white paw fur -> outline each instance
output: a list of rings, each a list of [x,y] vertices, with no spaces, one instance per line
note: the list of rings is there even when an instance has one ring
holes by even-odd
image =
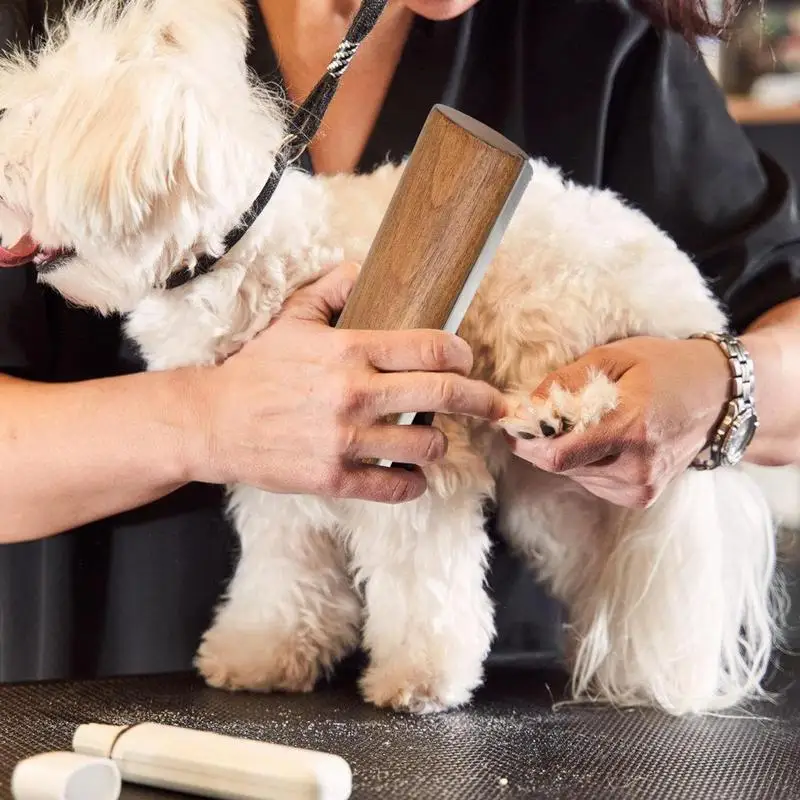
[[[587,383],[579,390],[571,392],[555,381],[549,388],[547,398],[541,399],[530,393],[517,392],[514,397],[515,413],[498,421],[497,425],[516,438],[527,440],[538,438],[550,438],[574,431],[580,433],[600,423],[605,415],[616,408],[618,400],[616,385],[603,373],[587,375]]]

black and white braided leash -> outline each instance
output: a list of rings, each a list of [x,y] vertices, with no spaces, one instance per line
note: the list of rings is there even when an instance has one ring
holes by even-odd
[[[327,69],[327,72],[337,78],[341,77],[349,65],[359,45],[350,41],[345,38],[339,46],[330,64]]]
[[[274,167],[261,191],[234,229],[229,232],[225,239],[223,252],[217,256],[206,254],[199,257],[193,266],[187,266],[170,275],[165,284],[165,288],[170,289],[182,286],[194,278],[209,273],[223,256],[229,252],[244,236],[265,208],[276,190],[287,167],[299,158],[311,142],[318,131],[325,113],[338,88],[340,80],[352,61],[359,47],[373,29],[385,8],[388,0],[363,0],[352,22],[345,37],[337,49],[323,76],[296,112],[289,125],[291,135],[276,156]]]

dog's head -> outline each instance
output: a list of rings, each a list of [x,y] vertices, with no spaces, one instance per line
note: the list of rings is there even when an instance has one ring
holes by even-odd
[[[72,302],[107,312],[127,310],[197,252],[218,249],[224,235],[246,209],[267,176],[285,132],[279,106],[252,83],[246,67],[247,18],[240,0],[207,0],[192,5],[182,0],[134,0],[120,12],[117,0],[101,0],[66,16],[34,54],[13,54],[0,62],[0,266],[33,260],[41,278]]]

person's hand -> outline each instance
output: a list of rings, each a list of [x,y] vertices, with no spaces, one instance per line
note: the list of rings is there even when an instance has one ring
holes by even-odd
[[[636,337],[596,348],[575,362],[549,375],[533,394],[534,398],[546,399],[554,382],[573,393],[583,388],[591,371],[604,374],[617,385],[618,403],[598,424],[583,431],[574,430],[554,437],[525,440],[507,437],[513,452],[543,470],[569,476],[592,493],[617,505],[629,507],[649,507],[673,477],[687,468],[708,442],[720,419],[730,388],[730,372],[725,356],[715,343],[702,339],[682,340]]]
[[[443,458],[448,444],[443,434],[432,427],[380,424],[381,419],[405,412],[455,413],[495,420],[507,413],[502,395],[487,384],[466,378],[472,367],[472,351],[463,340],[440,331],[359,332],[330,328],[330,321],[343,307],[358,273],[353,266],[335,268],[315,282],[297,291],[266,330],[219,366],[198,370],[190,383],[195,423],[203,428],[192,449],[192,479],[216,483],[242,483],[277,492],[314,494],[340,498],[358,498],[383,502],[401,502],[416,498],[426,490],[426,479],[419,468]],[[416,465],[416,469],[388,468],[362,463],[368,459],[389,459],[399,464]]]

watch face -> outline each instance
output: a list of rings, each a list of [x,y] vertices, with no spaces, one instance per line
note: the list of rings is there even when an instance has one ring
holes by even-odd
[[[747,409],[735,419],[725,439],[722,449],[725,462],[732,466],[740,461],[754,436],[758,425],[756,415],[751,409]]]

